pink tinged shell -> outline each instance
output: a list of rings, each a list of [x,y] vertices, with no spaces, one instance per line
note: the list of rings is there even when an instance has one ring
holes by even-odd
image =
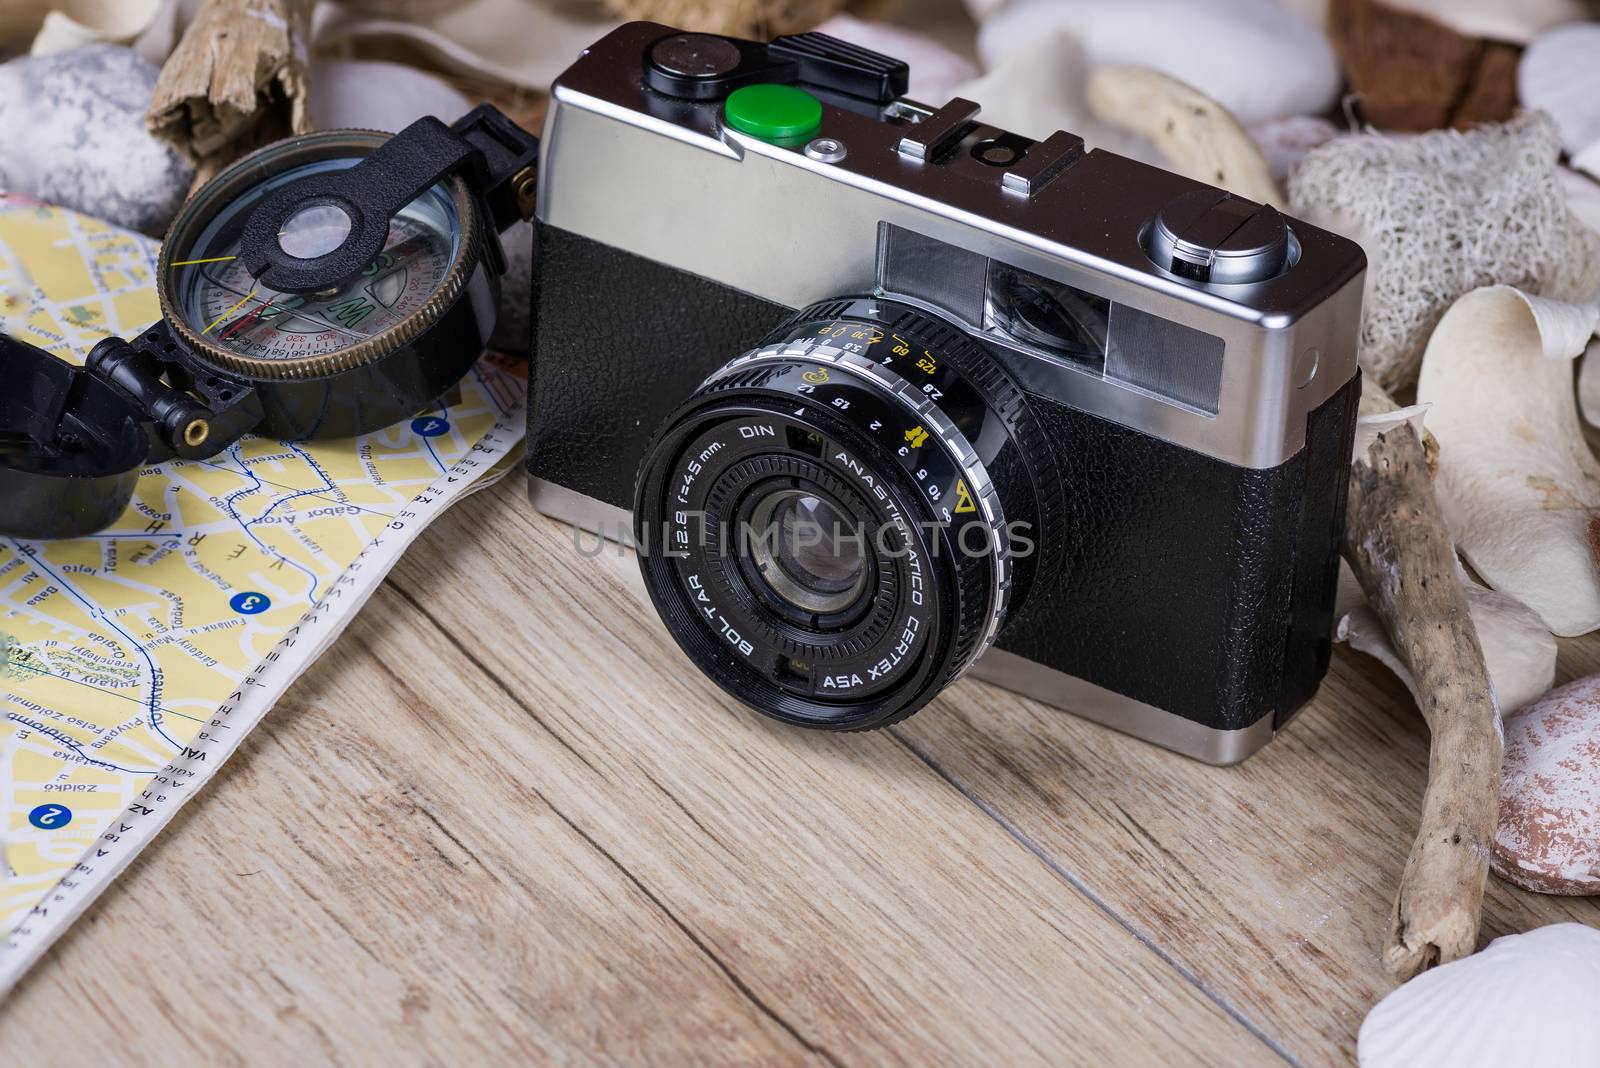
[[[1491,864],[1496,874],[1521,887],[1538,892],[1567,895],[1600,894],[1600,676],[1592,676],[1558,688],[1505,720],[1505,753],[1499,818]]]

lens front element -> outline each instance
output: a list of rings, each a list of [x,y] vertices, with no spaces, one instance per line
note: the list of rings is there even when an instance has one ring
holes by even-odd
[[[750,558],[763,583],[777,597],[805,613],[829,616],[849,609],[864,590],[868,572],[864,524],[849,521],[838,506],[818,494],[802,489],[788,488],[770,491],[756,505],[752,513]]]
[[[635,500],[635,531],[646,585],[666,625],[697,666],[729,692],[761,712],[797,725],[866,730],[908,716],[968,668],[995,637],[1013,592],[1013,566],[1007,512],[987,465],[1000,456],[1005,472],[1020,470],[1008,424],[1021,406],[1019,390],[963,335],[903,306],[866,300],[833,304],[831,317],[797,320],[783,339],[738,357],[714,374],[666,424],[646,456]],[[838,312],[859,307],[860,319]]]

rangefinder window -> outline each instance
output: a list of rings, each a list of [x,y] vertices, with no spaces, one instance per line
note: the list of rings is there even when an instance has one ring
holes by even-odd
[[[984,331],[1043,353],[1102,370],[1104,364],[1111,303],[1107,299],[991,259],[989,266],[983,325]]]

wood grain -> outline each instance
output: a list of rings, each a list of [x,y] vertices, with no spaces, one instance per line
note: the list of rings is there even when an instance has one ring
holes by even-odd
[[[560,526],[533,515],[514,485],[469,500],[425,537],[341,642],[295,688],[234,764],[32,974],[0,1015],[0,1045],[23,1063],[90,1059],[112,1048],[135,1063],[191,1057],[238,1062],[427,1063],[498,1056],[542,1063],[938,1063],[942,1064],[1283,1063],[1269,1042],[1064,875],[998,826],[993,818],[892,734],[827,736],[781,728],[733,707],[688,668],[643,605],[631,557],[581,558]]]
[[[962,683],[904,725],[871,735],[829,736],[778,727],[731,704],[689,668],[647,608],[631,556],[583,557],[561,526],[532,514],[518,480],[467,501],[424,536],[347,634],[292,691],[210,788],[27,978],[0,1013],[0,1046],[14,1063],[169,1062],[430,1064],[488,1059],[561,1064],[1350,1064],[1363,1013],[1391,987],[1379,962],[1382,933],[1425,781],[1427,735],[1404,690],[1371,660],[1341,653],[1318,699],[1277,741],[1236,769],[1209,768],[976,682]],[[1483,938],[1563,919],[1600,923],[1596,901],[1535,896],[1490,880]],[[1600,640],[1566,645],[1563,675],[1600,671]]]

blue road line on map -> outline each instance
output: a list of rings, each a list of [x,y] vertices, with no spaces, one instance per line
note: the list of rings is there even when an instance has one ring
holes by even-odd
[[[431,438],[423,436],[421,438],[434,462],[439,468],[441,472],[447,472],[448,468],[442,463],[433,446]]]
[[[69,583],[53,571],[37,555],[26,552],[18,539],[10,538],[11,542],[18,552],[47,574],[83,605],[93,619],[99,620],[114,629],[143,658],[150,673],[150,692],[147,704],[150,723],[159,735],[175,748],[181,750],[184,746],[166,732],[161,722],[164,714],[157,699],[156,682],[158,671],[153,659],[146,648],[125,631],[108,615],[92,604]]]
[[[144,704],[141,700],[67,675],[54,672],[26,663],[10,662],[9,667],[13,670],[25,670],[93,690],[98,694],[109,696],[139,704]],[[193,716],[170,708],[162,707],[161,712],[165,715],[171,715],[190,720],[197,723],[206,723],[207,719]]]
[[[240,445],[236,444],[229,448],[228,453],[239,466],[240,472],[252,480],[253,486],[235,492],[224,499],[223,503],[232,518],[264,554],[281,561],[306,575],[311,580],[310,599],[314,604],[320,579],[313,571],[278,553],[265,544],[251,529],[250,522],[240,516],[233,504],[235,499],[261,489],[263,483],[246,465],[239,454]],[[323,488],[312,491],[300,491],[302,495],[306,493],[324,492]]]
[[[338,496],[339,492],[329,476],[316,459],[297,445],[290,442],[283,442],[283,444],[298,456],[317,473],[324,483],[323,489]]]
[[[85,753],[81,744],[47,725],[25,719],[15,713],[7,712],[6,718],[45,735],[74,751],[78,756],[89,764],[121,772],[140,775],[157,775],[160,769],[152,770],[123,767],[112,762],[94,758]]]

